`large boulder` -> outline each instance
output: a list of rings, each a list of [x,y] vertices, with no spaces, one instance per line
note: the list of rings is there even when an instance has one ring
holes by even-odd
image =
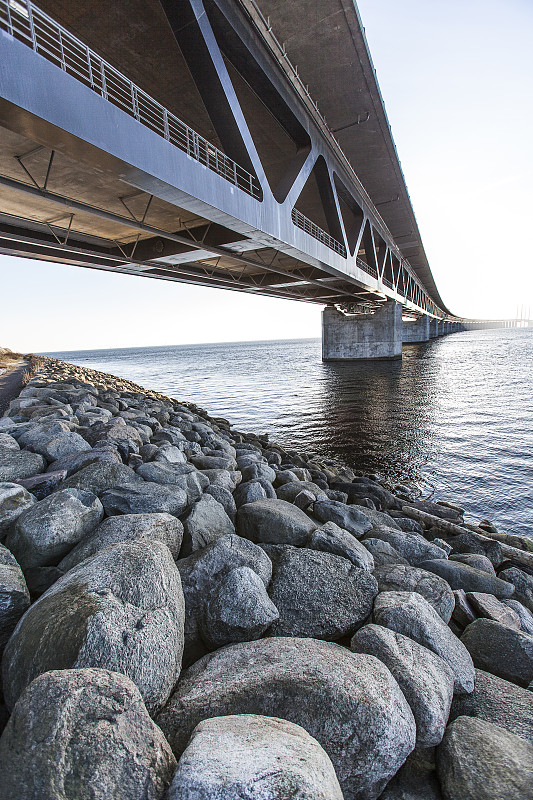
[[[47,469],[47,472],[53,472],[62,470],[66,470],[68,476],[76,472],[93,463],[103,462],[121,464],[122,462],[118,450],[113,447],[103,449],[98,447],[79,453],[68,454],[52,462]]]
[[[522,631],[531,635],[533,635],[533,613],[521,603],[514,599],[507,599],[502,601],[502,603],[515,612],[520,620]]]
[[[162,485],[152,482],[143,482],[122,486],[118,486],[102,493],[101,500],[107,515],[124,514],[155,513],[169,513],[175,516],[179,516],[187,509],[188,501],[186,492],[177,486],[171,485]]]
[[[327,499],[318,499],[313,506],[313,513],[315,517],[323,523],[331,521],[340,527],[355,536],[360,537],[372,528],[372,524],[368,518],[355,506],[351,506],[340,502]]]
[[[498,598],[509,598],[514,594],[514,585],[485,572],[456,561],[442,560],[428,560],[421,563],[420,567],[441,576],[454,589],[462,589],[466,592],[478,592],[491,594]]]
[[[141,483],[142,479],[128,465],[104,461],[100,461],[86,466],[70,476],[62,483],[61,488],[74,488],[92,492],[94,494],[99,495],[103,492],[118,486],[133,483]]]
[[[94,494],[76,489],[62,489],[33,505],[19,516],[7,535],[5,543],[14,555],[23,570],[33,567],[56,565],[68,551],[99,524],[104,514],[102,504]]]
[[[455,678],[454,688],[457,693],[470,693],[474,687],[474,667],[471,656],[462,642],[456,637],[431,605],[417,592],[381,592],[374,603],[373,618],[374,622],[409,637],[438,655],[451,667]]]
[[[0,660],[5,647],[17,623],[30,605],[30,595],[21,569],[13,556],[7,548],[0,544]]]
[[[69,800],[89,797],[93,800],[131,800],[141,797],[145,800],[162,800],[175,771],[176,761],[161,731],[150,718],[137,687],[124,675],[100,669],[51,670],[39,676],[26,688],[15,707],[0,742],[0,771],[2,775],[1,797],[5,800]]]
[[[11,709],[23,690],[37,675],[52,669],[66,669],[86,667],[99,667],[126,674],[137,685],[150,712],[157,710],[165,703],[180,673],[183,646],[184,602],[179,573],[167,547],[158,541],[137,540],[117,544],[82,562],[57,581],[26,613],[17,626],[4,652],[3,667],[3,680],[6,703]]]
[[[317,639],[336,640],[353,633],[371,613],[373,601],[378,591],[377,582],[368,571],[358,568],[345,558],[329,553],[288,546],[275,562],[269,594],[279,613],[279,618],[268,631],[271,636],[311,637]]]
[[[480,669],[475,670],[475,687],[473,692],[468,695],[455,696],[452,703],[450,714],[450,722],[459,716],[477,717],[500,726],[510,732],[527,740],[533,745],[533,692]]]
[[[354,566],[371,572],[374,568],[374,559],[369,550],[365,547],[350,533],[340,528],[334,522],[328,522],[311,534],[307,542],[307,547],[314,550],[331,553],[345,558],[351,562]]]
[[[461,641],[468,650],[476,667],[526,688],[533,679],[533,637],[495,621],[481,618],[468,625],[461,637]]]
[[[269,597],[264,584],[258,575],[250,567],[241,566],[222,576],[211,591],[200,619],[201,636],[210,651],[229,644],[259,639],[274,621],[279,618],[279,612]]]
[[[378,566],[374,571],[374,576],[378,583],[379,592],[394,591],[402,591],[417,592],[434,608],[445,623],[449,622],[454,609],[455,601],[453,593],[448,583],[437,575],[420,568],[398,564]]]
[[[0,481],[5,482],[17,481],[20,479],[28,478],[44,471],[46,463],[42,455],[24,450],[14,450],[9,447],[0,447]]]
[[[293,503],[298,495],[302,491],[309,491],[315,500],[320,495],[324,496],[324,491],[314,483],[307,481],[293,481],[284,484],[276,489],[276,496],[280,499]]]
[[[380,539],[388,543],[412,566],[421,566],[426,559],[445,560],[447,556],[446,552],[433,543],[427,541],[424,537],[419,534],[414,532],[408,533],[383,527],[378,527],[371,530],[367,537]]]
[[[57,470],[36,475],[30,478],[21,479],[17,482],[30,492],[36,500],[42,500],[53,492],[57,490],[62,482],[67,476],[67,470]]]
[[[343,800],[343,795],[330,759],[318,742],[301,727],[285,720],[250,714],[217,717],[200,722],[194,730],[190,741],[180,760],[167,800],[198,800],[202,798],[215,798],[219,800],[235,800],[240,797],[249,800],[286,800],[291,797],[300,800]]]
[[[221,537],[205,548],[194,553],[189,557],[178,560],[177,564],[180,574],[185,600],[185,642],[183,663],[186,667],[208,652],[200,633],[200,627],[205,605],[212,591],[223,577],[237,567],[246,566],[251,568],[260,578],[266,588],[269,584],[272,574],[272,564],[269,558],[259,546],[235,534]]]
[[[363,544],[373,556],[375,569],[377,567],[392,564],[398,564],[409,565],[408,561],[400,555],[396,549],[386,541],[377,538],[369,537],[365,537]]]
[[[519,615],[512,609],[505,605],[491,594],[476,592],[468,592],[466,595],[467,600],[478,616],[494,620],[521,631],[521,623]]]
[[[94,555],[105,548],[120,542],[141,539],[155,540],[163,542],[169,549],[173,557],[177,558],[181,547],[183,532],[183,526],[180,520],[168,513],[152,513],[148,514],[132,514],[118,515],[106,518],[100,525],[75,546],[59,564],[59,569],[66,572],[85,559]]]
[[[439,780],[446,800],[523,800],[531,796],[533,784],[533,745],[498,726],[484,720],[461,716],[449,725],[438,751],[438,770]]]
[[[416,730],[412,713],[396,682],[383,664],[371,656],[357,655],[336,644],[309,639],[285,638],[269,638],[230,646],[204,657],[184,674],[169,702],[157,720],[177,757],[184,751],[196,724],[208,718],[233,714],[255,714],[280,717],[301,726],[320,743],[331,759],[346,800],[374,800],[414,747]]]
[[[516,567],[512,566],[501,571],[498,577],[503,580],[511,584],[515,587],[513,598],[519,601],[528,609],[533,612],[533,576]]]
[[[185,557],[198,550],[203,548],[222,536],[234,534],[235,530],[233,523],[226,513],[223,506],[211,495],[207,494],[202,496],[192,507],[184,521],[184,534],[181,556]]]
[[[35,497],[21,485],[17,483],[3,482],[0,485],[0,538],[4,535],[9,528],[21,514],[35,503]]]
[[[357,653],[364,653],[375,656],[386,665],[398,683],[411,708],[416,722],[417,736],[416,742],[418,747],[431,747],[437,745],[442,739],[448,719],[454,686],[454,675],[448,664],[427,648],[420,645],[408,637],[378,625],[371,624],[363,627],[352,637],[351,650]]]
[[[263,499],[242,506],[238,509],[237,518],[237,532],[242,536],[254,542],[261,542],[277,544],[286,544],[303,547],[310,533],[318,527],[317,523],[312,521],[303,511],[285,500]]]
[[[209,479],[190,464],[173,464],[165,462],[154,462],[144,463],[137,468],[137,472],[144,480],[167,485],[174,485],[179,487],[187,493],[189,503],[195,502],[201,498],[203,492],[209,485]]]

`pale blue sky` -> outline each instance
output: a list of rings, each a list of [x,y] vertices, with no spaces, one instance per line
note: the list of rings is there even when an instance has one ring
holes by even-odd
[[[515,316],[518,305],[533,306],[533,262],[528,241],[531,229],[533,177],[533,159],[531,154],[533,62],[533,1],[527,0],[360,0],[359,6],[399,154],[430,264],[443,299],[456,314],[487,318]],[[305,304],[30,261],[0,256],[0,283],[1,291],[0,344],[25,351],[36,351],[320,336],[320,307]]]

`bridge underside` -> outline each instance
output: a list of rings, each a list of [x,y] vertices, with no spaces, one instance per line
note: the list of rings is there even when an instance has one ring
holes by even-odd
[[[377,310],[390,300],[401,304],[406,314],[441,317],[447,314],[431,281],[427,287],[406,259],[373,202],[303,88],[276,49],[253,3],[221,0],[118,0],[113,4],[90,0],[81,5],[58,0],[42,0],[43,12],[24,0],[0,0],[0,249],[2,253],[138,275],[327,304],[362,313]],[[354,68],[353,77],[368,88],[368,75]],[[364,38],[356,45],[369,60]]]

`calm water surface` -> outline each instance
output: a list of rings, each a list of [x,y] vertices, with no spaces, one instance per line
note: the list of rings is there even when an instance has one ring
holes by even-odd
[[[396,482],[410,482],[423,490],[423,495],[456,501],[466,508],[471,518],[488,518],[509,532],[533,534],[533,329],[457,333],[424,344],[404,346],[402,362],[325,364],[321,361],[319,340],[241,343],[67,352],[49,354],[77,364],[112,373],[168,395],[196,403],[215,416],[226,416],[238,429],[265,433],[282,445],[332,457],[358,469],[377,472]]]

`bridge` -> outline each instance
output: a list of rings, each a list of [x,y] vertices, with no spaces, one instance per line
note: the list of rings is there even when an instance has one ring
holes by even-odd
[[[68,2],[64,0],[0,0],[0,253],[97,269],[323,304],[323,359],[400,358],[404,341],[416,342],[466,327],[490,325],[456,318],[442,302],[428,263],[390,129],[358,11],[353,0],[129,0]]]

